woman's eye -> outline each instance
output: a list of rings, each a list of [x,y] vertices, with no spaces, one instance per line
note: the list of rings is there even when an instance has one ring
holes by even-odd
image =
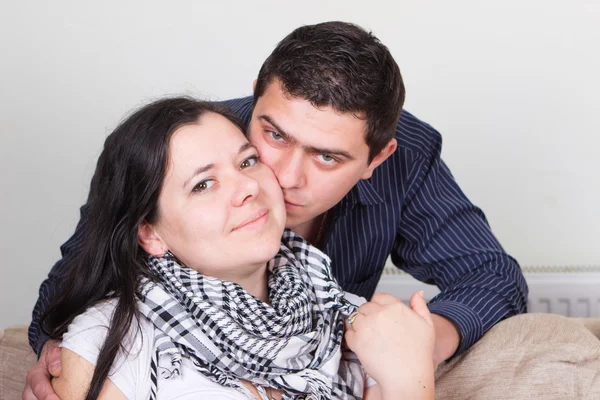
[[[204,180],[195,185],[192,191],[193,192],[197,193],[201,193],[211,188],[215,183],[215,181],[211,179],[207,179],[209,180]]]
[[[269,135],[273,140],[278,141],[283,141],[283,136],[282,136],[278,133],[274,131],[269,131]]]
[[[317,157],[321,163],[328,165],[334,165],[337,161],[336,159],[331,156],[327,154],[319,154]]]
[[[259,162],[259,160],[258,156],[251,156],[242,162],[240,166],[240,169],[244,169],[255,165]]]

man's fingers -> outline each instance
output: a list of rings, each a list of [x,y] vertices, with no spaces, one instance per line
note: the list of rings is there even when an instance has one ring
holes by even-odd
[[[45,359],[48,371],[53,377],[57,377],[61,375],[61,349],[58,347],[50,348],[46,355]]]
[[[26,384],[22,396],[22,400],[60,400],[52,387],[50,373],[55,376],[59,376],[61,372],[61,351],[59,347],[59,341],[49,340],[44,345],[38,362],[32,367],[29,370],[26,377]]]
[[[27,384],[22,395],[22,400],[36,400],[30,387]]]
[[[433,323],[430,312],[426,304],[423,291],[418,291],[420,292],[416,292],[411,296],[410,303],[412,310],[425,320],[430,326],[433,326]]]
[[[51,384],[50,377],[45,364],[39,361],[30,371],[27,377],[27,381],[31,388],[33,399],[42,400],[60,400],[58,396],[55,393]],[[26,398],[24,392],[23,398]],[[27,392],[26,388],[25,392]]]

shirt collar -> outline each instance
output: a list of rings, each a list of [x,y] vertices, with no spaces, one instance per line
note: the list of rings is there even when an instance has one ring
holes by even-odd
[[[343,216],[347,215],[349,211],[353,209],[357,202],[363,205],[368,206],[382,203],[384,200],[375,189],[369,180],[363,180],[361,179],[342,199],[335,207],[338,215]]]
[[[373,186],[370,180],[360,179],[356,186],[358,190],[358,199],[361,204],[366,205],[374,205],[379,204],[384,202],[384,200],[376,190]]]

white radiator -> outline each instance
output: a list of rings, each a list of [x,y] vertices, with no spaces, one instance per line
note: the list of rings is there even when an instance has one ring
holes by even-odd
[[[600,317],[600,266],[556,266],[548,267],[531,266],[522,268],[529,287],[528,312],[554,313],[566,316],[579,317]],[[390,264],[384,269],[377,291],[384,292],[392,294],[406,303],[414,291],[423,290],[427,299],[434,297],[439,291],[435,286],[423,284]]]

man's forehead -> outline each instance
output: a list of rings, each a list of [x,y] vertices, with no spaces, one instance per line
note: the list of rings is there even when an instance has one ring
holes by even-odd
[[[270,125],[283,135],[293,139],[300,144],[315,147],[324,146],[332,146],[349,148],[366,146],[366,121],[353,113],[344,113],[334,110],[331,106],[316,107],[305,99],[293,98],[276,93],[272,94],[267,92],[258,99],[251,118],[258,120],[263,125]]]

